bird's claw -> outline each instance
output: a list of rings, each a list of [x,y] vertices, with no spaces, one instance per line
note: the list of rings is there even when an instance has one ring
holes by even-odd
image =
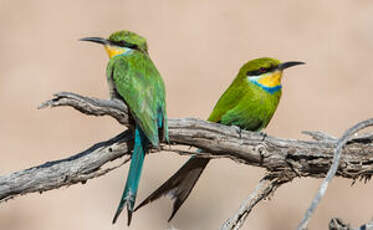
[[[268,135],[264,132],[260,132],[259,134],[263,137],[261,141],[262,143],[264,141],[267,136]]]
[[[242,129],[238,126],[233,125],[232,127],[235,129],[239,136],[239,139],[242,139]]]

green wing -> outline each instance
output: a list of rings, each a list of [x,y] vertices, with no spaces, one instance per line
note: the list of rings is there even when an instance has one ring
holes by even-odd
[[[260,129],[264,126],[261,110],[259,104],[251,101],[255,100],[255,96],[252,91],[251,87],[248,86],[246,82],[242,82],[240,78],[239,78],[234,81],[219,99],[212,112],[208,120],[214,122],[218,122],[227,125],[234,125],[239,127],[242,129],[255,131]]]
[[[237,106],[241,99],[245,94],[245,88],[240,85],[238,81],[233,81],[232,83],[219,99],[214,108],[208,119],[208,121],[215,122],[221,122],[222,124],[222,118],[227,112],[231,110],[235,107]],[[230,125],[229,123],[225,123],[223,124]]]
[[[245,130],[256,131],[261,130],[265,125],[264,120],[262,116],[263,115],[261,110],[253,105],[251,105],[247,102],[241,101],[241,102],[222,116],[221,121],[222,124],[231,125],[233,125]]]
[[[114,57],[109,63],[107,73],[114,83],[115,90],[123,98],[136,122],[142,129],[149,140],[154,146],[158,146],[159,142],[158,129],[163,126],[163,129],[166,130],[167,120],[165,109],[165,89],[163,81],[159,73],[149,57],[145,54],[135,51],[131,55]]]

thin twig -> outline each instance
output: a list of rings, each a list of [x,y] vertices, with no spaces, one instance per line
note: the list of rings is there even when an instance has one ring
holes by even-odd
[[[350,225],[345,223],[339,218],[332,218],[330,222],[329,223],[329,230],[353,230]]]
[[[334,217],[330,220],[329,225],[329,230],[373,230],[373,220],[372,220],[366,224],[362,225],[361,226],[356,228],[352,228],[350,225],[345,223],[342,219],[337,217]]]
[[[315,140],[319,141],[336,142],[337,140],[337,138],[326,133],[319,131],[302,131],[302,135],[303,134],[310,136]]]
[[[61,92],[53,95],[54,97],[38,106],[38,109],[43,109],[49,107],[55,107],[68,106],[72,107],[81,112],[87,115],[99,116],[103,116],[107,115],[112,117],[116,119],[119,123],[125,125],[129,125],[129,120],[128,109],[125,103],[119,100],[109,100],[82,96],[74,93],[68,92]]]
[[[264,199],[273,193],[281,183],[279,183],[279,179],[276,177],[264,177],[255,188],[255,189],[241,205],[238,211],[233,216],[226,220],[222,226],[221,225],[221,230],[237,230],[241,228],[247,217],[249,213],[250,213],[257,203]]]
[[[306,229],[310,219],[311,219],[312,215],[320,202],[326,191],[329,183],[335,175],[339,166],[342,153],[342,149],[345,144],[350,140],[351,136],[362,129],[373,125],[373,119],[369,119],[358,123],[346,131],[343,135],[338,141],[333,160],[333,163],[321,185],[310,206],[307,210],[301,222],[297,228],[297,230],[304,230]]]

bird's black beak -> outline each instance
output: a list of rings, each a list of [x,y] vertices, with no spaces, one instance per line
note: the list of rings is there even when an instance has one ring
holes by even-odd
[[[286,62],[279,64],[278,68],[279,70],[283,70],[293,66],[305,64],[304,62],[290,61],[292,62]]]
[[[88,37],[79,39],[81,41],[86,41],[98,43],[104,45],[109,44],[109,43],[106,39],[99,37]]]

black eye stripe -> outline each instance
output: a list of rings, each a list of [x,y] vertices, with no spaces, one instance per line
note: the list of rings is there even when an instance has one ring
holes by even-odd
[[[245,74],[248,76],[256,76],[266,73],[274,71],[278,66],[272,66],[265,68],[266,67],[262,67],[256,70],[250,71],[249,71]]]
[[[125,47],[134,49],[138,49],[138,46],[135,44],[129,43],[125,41],[118,41],[120,42],[115,41],[111,41],[111,44],[122,47]]]

